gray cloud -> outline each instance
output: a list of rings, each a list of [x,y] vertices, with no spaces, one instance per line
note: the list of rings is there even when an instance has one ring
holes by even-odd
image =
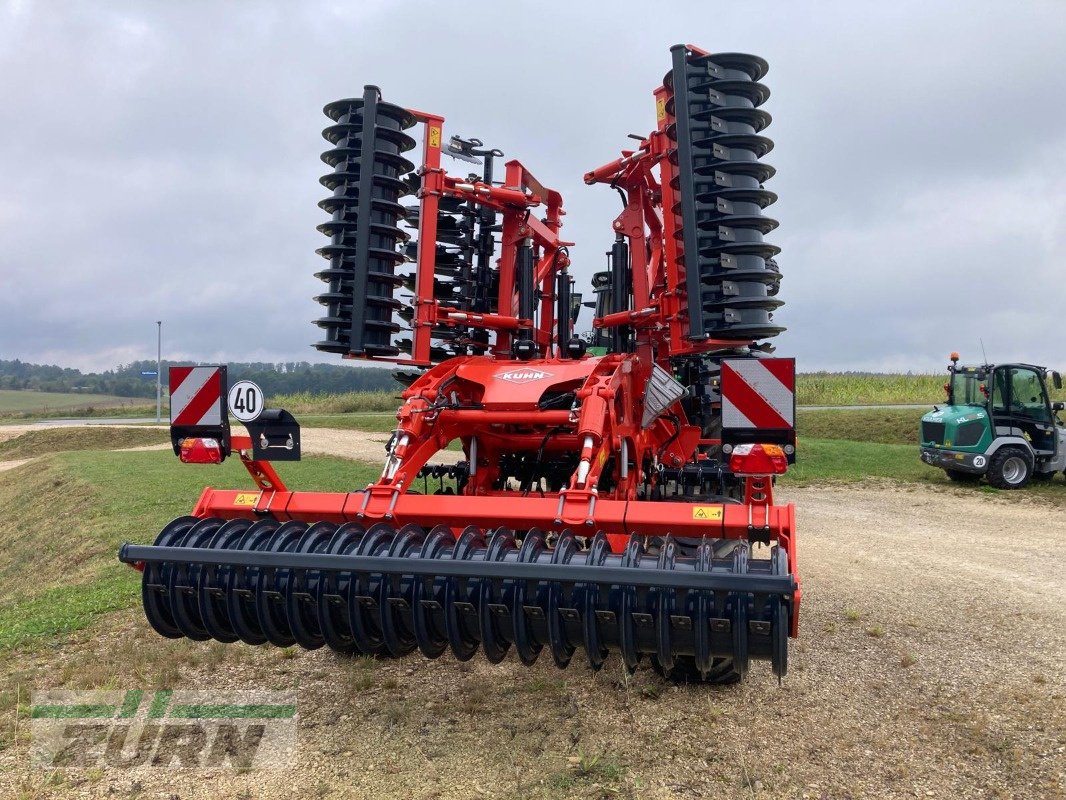
[[[375,82],[391,102],[445,114],[447,131],[481,138],[520,159],[565,195],[577,274],[586,280],[602,263],[618,199],[604,187],[584,187],[580,177],[655,124],[651,92],[666,71],[673,42],[758,53],[770,61],[774,188],[785,279],[779,352],[798,356],[802,369],[938,369],[951,348],[975,357],[981,336],[994,359],[1023,358],[1062,366],[1058,336],[1066,294],[1060,261],[1066,238],[1066,7],[1058,3],[547,3],[48,3],[0,1],[0,74],[5,90],[0,109],[0,356],[99,368],[153,354],[155,319],[165,319],[168,353],[196,359],[312,359],[319,245],[322,105]]]

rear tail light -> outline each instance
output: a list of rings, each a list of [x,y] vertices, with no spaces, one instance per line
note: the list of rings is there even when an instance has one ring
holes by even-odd
[[[786,454],[783,448],[774,444],[740,444],[733,447],[730,457],[730,469],[734,474],[743,475],[773,475],[786,473],[788,467]]]
[[[220,464],[223,459],[222,447],[218,440],[211,438],[191,438],[181,440],[179,457],[182,463],[211,464]]]

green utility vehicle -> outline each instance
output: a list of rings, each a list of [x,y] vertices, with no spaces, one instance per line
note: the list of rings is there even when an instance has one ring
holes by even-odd
[[[952,353],[947,390],[947,405],[937,407],[923,416],[920,430],[921,458],[927,464],[944,469],[949,478],[956,481],[978,481],[984,474],[992,486],[1002,489],[1020,489],[1034,479],[1050,479],[1057,471],[1066,470],[1066,428],[1056,415],[1066,404],[1049,400],[1048,377],[1056,389],[1063,388],[1060,375],[1043,367],[1025,364],[958,366],[959,354]]]

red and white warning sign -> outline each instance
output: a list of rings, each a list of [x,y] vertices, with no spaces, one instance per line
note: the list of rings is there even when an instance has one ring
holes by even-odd
[[[214,426],[221,425],[223,420],[223,368],[219,366],[207,366],[203,367],[171,367],[169,371],[171,426]]]
[[[728,429],[789,429],[794,427],[795,403],[795,359],[752,359],[723,359],[721,366],[722,426]]]

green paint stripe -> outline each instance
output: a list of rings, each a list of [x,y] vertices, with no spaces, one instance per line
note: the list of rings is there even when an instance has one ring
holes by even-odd
[[[130,718],[135,716],[137,711],[141,704],[144,692],[139,690],[131,690],[126,692],[124,700],[119,713],[119,718]]]
[[[238,705],[204,704],[202,705],[173,705],[170,716],[174,718],[251,718],[284,719],[295,717],[296,705],[274,705],[266,704]]]
[[[156,692],[149,710],[148,715],[148,719],[158,719],[164,717],[173,692],[170,690],[162,690]]]
[[[116,706],[112,705],[93,705],[84,704],[80,705],[34,705],[31,712],[31,718],[59,718],[63,719],[82,718],[98,718],[111,717],[115,714]]]

